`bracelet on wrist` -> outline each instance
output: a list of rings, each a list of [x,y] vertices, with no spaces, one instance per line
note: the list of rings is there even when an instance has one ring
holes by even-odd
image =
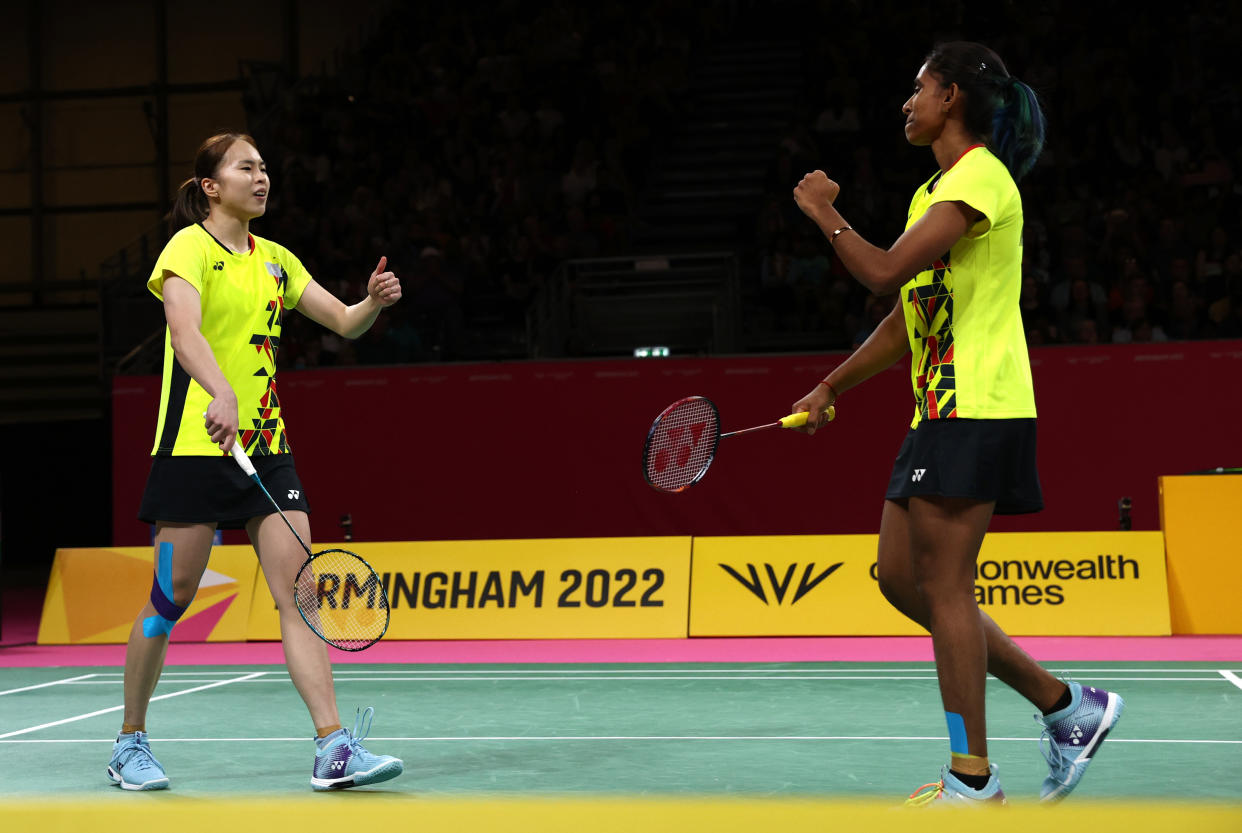
[[[844,225],[834,230],[828,237],[830,244],[835,244],[836,238],[845,231],[853,231],[852,227],[848,225]]]
[[[817,385],[823,385],[828,388],[835,401],[840,395],[838,392],[826,379],[817,382]]]

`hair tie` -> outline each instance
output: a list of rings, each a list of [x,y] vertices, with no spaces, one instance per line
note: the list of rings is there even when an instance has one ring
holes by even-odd
[[[995,88],[1003,88],[1016,79],[1001,68],[992,67],[984,60],[980,60],[975,69],[975,77],[980,84],[991,86]]]

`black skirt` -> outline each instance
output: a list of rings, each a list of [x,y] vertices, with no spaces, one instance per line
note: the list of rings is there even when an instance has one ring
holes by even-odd
[[[274,514],[275,510],[258,485],[246,475],[230,456],[216,456],[154,456],[138,515],[141,521],[152,524],[161,521],[181,523],[213,523],[222,529],[241,529],[252,518]],[[291,454],[252,457],[251,461],[268,492],[284,512],[298,510],[309,513],[309,506]]]
[[[995,514],[1022,514],[1040,511],[1044,506],[1036,462],[1036,419],[952,419],[925,419],[908,432],[895,461],[886,495],[891,500],[933,495],[995,501]]]

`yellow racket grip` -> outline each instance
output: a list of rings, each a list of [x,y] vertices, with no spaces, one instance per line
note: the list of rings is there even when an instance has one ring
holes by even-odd
[[[810,412],[798,412],[787,416],[779,420],[781,427],[786,428],[793,428],[805,426]],[[830,405],[825,412],[828,422],[835,420],[835,406]]]

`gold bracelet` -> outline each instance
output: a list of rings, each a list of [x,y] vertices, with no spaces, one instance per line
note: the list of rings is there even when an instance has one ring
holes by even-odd
[[[830,244],[834,244],[837,237],[842,233],[848,231],[854,231],[849,225],[845,225],[838,228],[829,235],[829,240]]]

